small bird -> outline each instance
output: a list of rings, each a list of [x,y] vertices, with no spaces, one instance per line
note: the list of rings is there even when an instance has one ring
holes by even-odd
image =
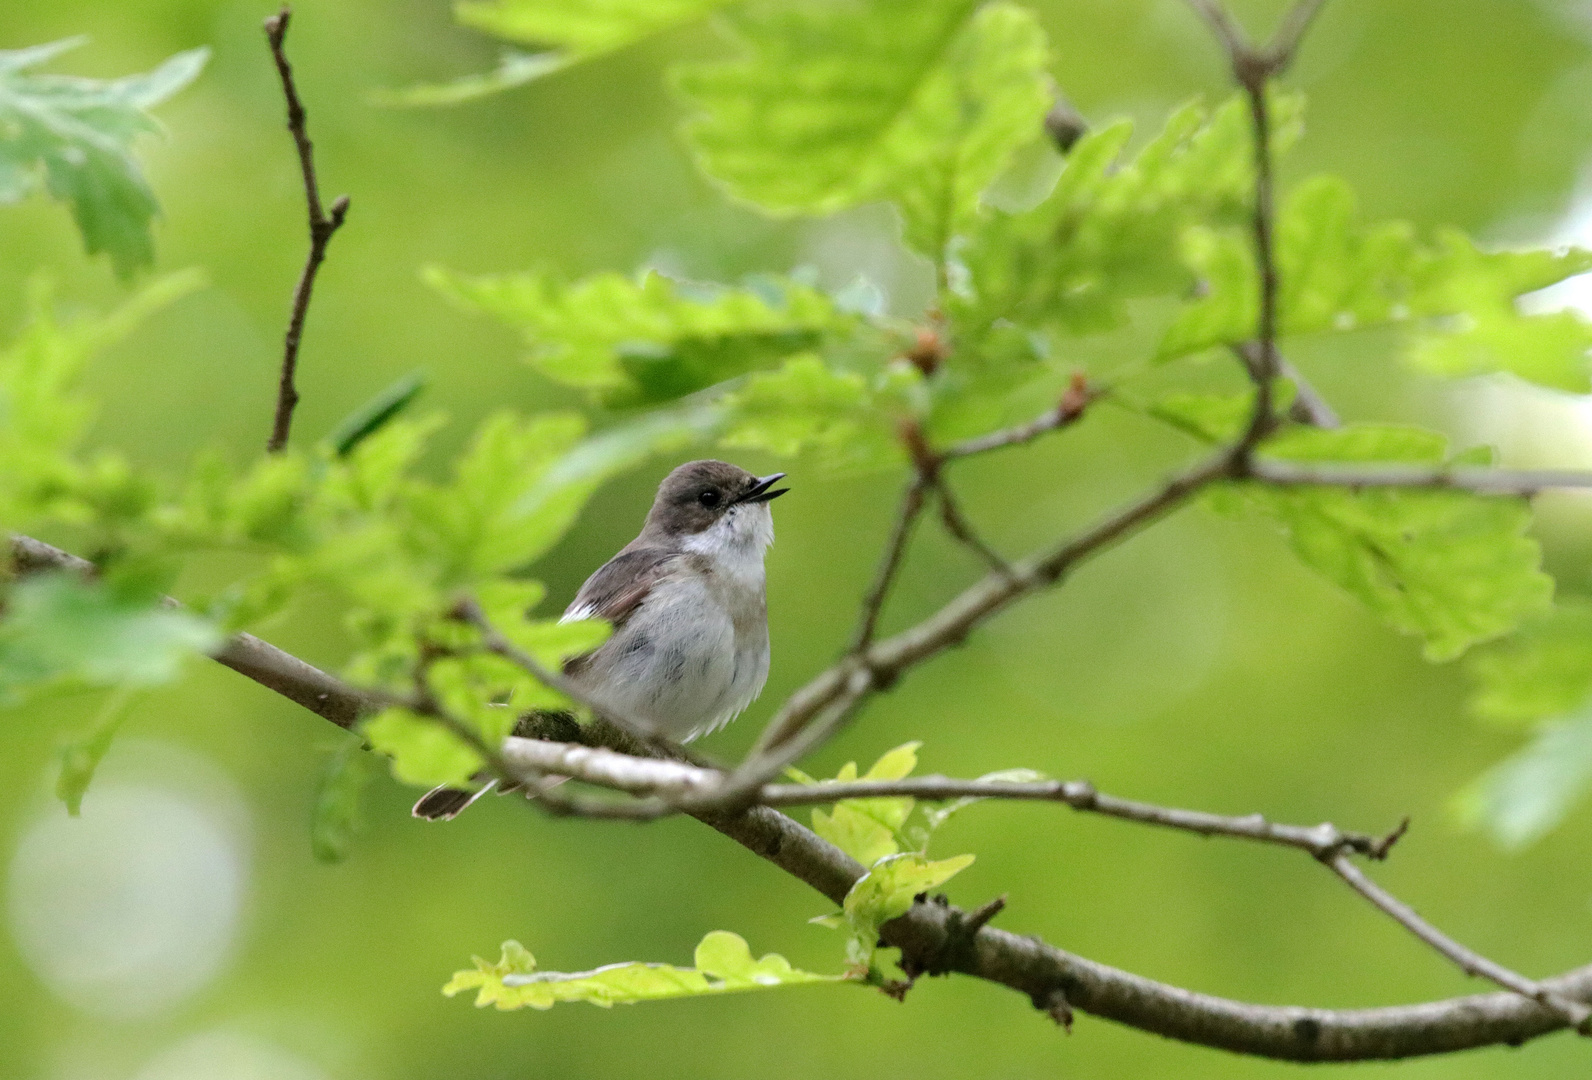
[[[663,480],[640,534],[586,580],[560,621],[601,618],[613,624],[613,633],[600,648],[565,663],[565,674],[612,714],[674,740],[685,742],[726,725],[756,699],[766,682],[770,662],[763,555],[775,539],[769,502],[790,489],[774,487],[786,474],[759,477],[733,464],[703,459],[679,466]],[[450,819],[494,786],[490,783],[474,793],[444,786],[431,791],[415,805],[415,817]]]

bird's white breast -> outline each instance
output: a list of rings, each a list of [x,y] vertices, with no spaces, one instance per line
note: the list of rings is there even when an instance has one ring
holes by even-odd
[[[730,510],[708,530],[685,539],[676,562],[617,633],[591,659],[576,678],[616,711],[651,725],[672,738],[688,740],[724,725],[746,708],[758,696],[768,676],[769,654],[763,555],[773,539],[772,517],[766,504],[744,504]]]

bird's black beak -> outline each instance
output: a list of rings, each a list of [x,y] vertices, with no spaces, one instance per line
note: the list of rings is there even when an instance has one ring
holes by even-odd
[[[755,484],[737,501],[745,503],[765,503],[787,492],[788,488],[773,489],[773,485],[777,483],[785,477],[786,473],[776,473],[765,477],[758,478]]]

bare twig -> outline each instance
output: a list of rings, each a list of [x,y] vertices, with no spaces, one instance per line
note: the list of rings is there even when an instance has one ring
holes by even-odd
[[[1271,459],[1253,459],[1246,467],[1244,477],[1277,486],[1327,486],[1351,488],[1401,488],[1462,490],[1479,494],[1531,496],[1548,490],[1573,490],[1592,489],[1592,471],[1564,470],[1516,470],[1469,467],[1384,464],[1349,465],[1301,463]]]
[[[1274,35],[1266,47],[1266,56],[1274,75],[1280,74],[1290,66],[1305,35],[1315,17],[1324,5],[1325,0],[1298,0],[1285,15]]]
[[[936,477],[935,486],[941,511],[942,522],[951,536],[972,550],[994,572],[1009,576],[1013,572],[1006,560],[980,537],[962,513],[948,482],[941,476]]]
[[[1341,427],[1342,421],[1334,409],[1296,367],[1285,359],[1279,357],[1278,373],[1293,384],[1295,391],[1294,401],[1289,412],[1295,420],[1321,429],[1335,429]]]
[[[1238,57],[1253,50],[1247,37],[1219,0],[1189,0],[1190,5],[1208,24],[1215,37],[1236,67]]]
[[[1559,1014],[1565,1022],[1585,1035],[1591,1033],[1592,1010],[1587,1004],[1563,996],[1543,984],[1525,977],[1463,946],[1435,928],[1410,907],[1373,882],[1343,853],[1323,860],[1337,875],[1371,903],[1469,975],[1487,978],[1498,985],[1532,1000]]]
[[[873,642],[882,610],[901,564],[914,526],[924,508],[926,481],[922,474],[914,474],[903,494],[883,557],[861,607],[859,622],[848,651],[852,655],[865,651]]]
[[[940,451],[938,455],[942,461],[951,461],[1031,441],[1046,433],[1071,425],[1081,418],[1090,404],[1101,396],[1101,390],[1088,384],[1081,373],[1075,373],[1072,382],[1056,407],[1047,410],[1033,421],[965,440]]]
[[[298,93],[283,44],[291,16],[291,9],[284,5],[278,14],[264,20],[265,32],[280,79],[287,107],[287,125],[295,144],[300,162],[308,215],[310,250],[293,295],[291,314],[285,337],[275,416],[267,450],[273,453],[283,450],[288,441],[294,410],[299,399],[295,379],[299,347],[316,276],[332,236],[344,222],[350,203],[348,195],[339,196],[327,210],[323,209],[317,181],[312,144],[307,131],[305,110]]]

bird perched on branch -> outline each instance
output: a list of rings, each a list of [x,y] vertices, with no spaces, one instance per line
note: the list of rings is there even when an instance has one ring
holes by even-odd
[[[760,477],[729,463],[704,459],[679,466],[663,480],[640,535],[588,578],[564,614],[563,621],[600,617],[614,625],[613,635],[595,651],[567,662],[564,673],[617,719],[678,741],[688,741],[729,723],[757,697],[766,682],[770,662],[763,555],[775,538],[769,502],[789,489],[775,487],[785,473]],[[452,818],[494,785],[471,792],[448,787],[435,788],[415,805],[414,815],[430,819]]]

